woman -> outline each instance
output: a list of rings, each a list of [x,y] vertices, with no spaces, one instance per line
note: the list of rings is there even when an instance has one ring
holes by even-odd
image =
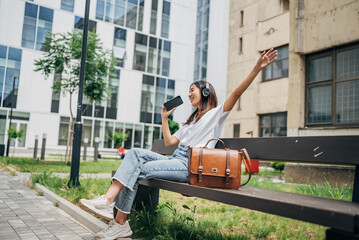
[[[129,237],[132,233],[127,218],[136,194],[139,179],[159,178],[169,180],[181,182],[186,182],[188,175],[187,165],[188,151],[188,146],[195,147],[200,146],[204,146],[207,141],[212,138],[219,137],[224,127],[225,120],[231,110],[239,98],[252,82],[261,70],[276,60],[277,52],[271,49],[267,52],[263,52],[257,62],[250,74],[242,81],[226,100],[223,105],[217,106],[217,99],[214,88],[210,84],[203,81],[194,82],[190,87],[188,96],[191,103],[196,109],[190,116],[184,125],[175,134],[171,135],[168,124],[168,117],[175,109],[168,111],[162,106],[161,117],[164,142],[167,147],[179,144],[178,148],[170,158],[144,149],[131,149],[126,155],[121,165],[112,179],[112,183],[105,196],[105,197],[89,200],[81,199],[79,204],[102,216],[106,215],[110,215],[114,206],[119,210],[115,218],[109,223],[108,227],[95,235],[96,239],[115,239],[119,237]],[[215,143],[213,141],[209,147],[213,148]]]

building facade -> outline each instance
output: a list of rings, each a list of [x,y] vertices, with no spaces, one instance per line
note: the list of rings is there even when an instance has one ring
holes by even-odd
[[[194,80],[205,79],[216,87],[220,102],[224,100],[226,86],[228,29],[222,26],[228,26],[229,1],[211,0],[92,0],[90,5],[89,30],[97,33],[105,49],[112,50],[114,56],[118,61],[113,77],[106,79],[113,93],[103,102],[92,104],[84,97],[83,131],[82,138],[88,138],[90,147],[94,146],[94,141],[98,137],[100,149],[113,151],[114,143],[111,138],[115,132],[124,132],[128,134],[128,140],[122,144],[127,149],[134,147],[151,148],[154,139],[161,138],[161,119],[160,114],[162,102],[180,94],[185,102],[173,115],[173,120],[183,123],[193,110],[187,98],[188,88]],[[1,85],[0,124],[0,144],[5,144],[7,140],[6,132],[9,126],[9,116],[11,105],[13,109],[13,124],[19,129],[25,129],[25,134],[21,141],[12,142],[17,148],[30,149],[34,146],[35,137],[46,134],[48,148],[61,151],[65,149],[70,117],[70,99],[68,94],[58,94],[52,91],[53,80],[59,76],[53,75],[46,79],[41,73],[34,71],[34,61],[42,57],[42,46],[47,32],[58,33],[70,32],[83,27],[85,0],[0,0],[0,31],[5,34],[0,35],[0,79]],[[77,95],[72,100],[72,109],[76,109]],[[197,68],[201,68],[201,78],[195,78]],[[13,80],[15,76],[15,88],[13,89]]]
[[[320,135],[359,135],[359,66],[358,56],[359,48],[358,17],[359,1],[326,1],[325,5],[322,1],[301,0],[237,1],[232,0],[230,5],[229,46],[227,94],[248,74],[262,51],[274,48],[278,50],[278,60],[259,74],[247,91],[243,94],[234,111],[229,115],[225,131],[225,137],[307,136]]]

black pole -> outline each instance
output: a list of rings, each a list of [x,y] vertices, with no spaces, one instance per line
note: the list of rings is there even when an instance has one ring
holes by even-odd
[[[11,77],[13,80],[13,88],[11,100],[11,105],[10,118],[9,129],[11,128],[12,120],[13,106],[15,91],[15,82],[16,78],[19,78],[15,76],[11,76]],[[7,144],[6,153],[6,157],[10,156],[9,155],[10,139],[9,135],[8,134]]]
[[[90,5],[90,0],[86,0],[85,10],[85,14],[83,32],[82,50],[81,57],[80,77],[79,82],[78,100],[77,109],[77,114],[76,121],[74,125],[73,147],[72,151],[71,170],[70,177],[68,184],[69,187],[74,186],[76,187],[80,185],[79,178],[80,156],[81,147],[82,125],[81,118],[82,110],[82,106],[83,88],[85,73],[87,44],[88,28],[89,11]]]

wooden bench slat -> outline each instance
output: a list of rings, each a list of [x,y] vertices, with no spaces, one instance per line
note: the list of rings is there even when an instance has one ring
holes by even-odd
[[[350,202],[291,193],[250,187],[243,187],[238,190],[231,190],[211,188],[206,188],[190,185],[186,183],[181,183],[157,179],[141,180],[139,184],[143,185],[158,188],[183,194],[233,205],[259,211],[309,222],[331,227],[340,230],[353,233],[359,229],[359,204]]]
[[[322,136],[320,137],[281,137],[259,138],[223,138],[227,148],[236,149],[246,148],[252,159],[269,160],[292,162],[325,163],[332,164],[359,165],[359,136]],[[155,152],[168,155],[173,153],[177,146],[173,146],[169,148],[165,147],[163,140],[155,140],[152,149]],[[218,143],[216,147],[222,148],[222,144]]]

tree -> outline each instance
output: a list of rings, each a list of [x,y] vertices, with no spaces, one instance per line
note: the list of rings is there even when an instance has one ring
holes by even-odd
[[[179,129],[179,124],[176,122],[170,119],[168,119],[169,129],[170,129],[170,133],[173,134]]]
[[[108,138],[112,141],[114,141],[114,146],[115,148],[119,148],[121,146],[122,142],[126,141],[128,137],[128,134],[126,134],[122,132],[118,131],[120,132],[115,132],[113,136],[108,136]]]
[[[18,131],[16,125],[14,125],[12,126],[8,129],[8,136],[9,138],[14,140],[14,146],[13,155],[14,157],[15,147],[15,142],[17,138],[19,142],[20,141],[21,141],[20,139],[24,136],[25,130],[24,128],[20,128]]]
[[[48,34],[45,39],[43,46],[44,53],[42,58],[35,61],[35,72],[41,71],[47,79],[51,73],[55,73],[59,77],[55,79],[52,87],[55,93],[68,93],[70,98],[69,110],[70,114],[69,132],[68,137],[65,156],[65,162],[67,158],[68,149],[70,148],[68,160],[70,159],[74,121],[74,116],[72,108],[73,94],[78,91],[80,71],[80,65],[82,46],[82,31],[75,30],[74,32]],[[112,52],[104,49],[98,37],[95,33],[89,32],[87,44],[87,52],[84,87],[84,94],[91,104],[105,100],[111,93],[108,82],[107,77],[112,76],[115,64],[115,60],[112,56]]]
[[[272,162],[271,161],[270,166],[276,170],[279,170],[281,172],[283,169],[284,171],[285,163],[286,162]]]

